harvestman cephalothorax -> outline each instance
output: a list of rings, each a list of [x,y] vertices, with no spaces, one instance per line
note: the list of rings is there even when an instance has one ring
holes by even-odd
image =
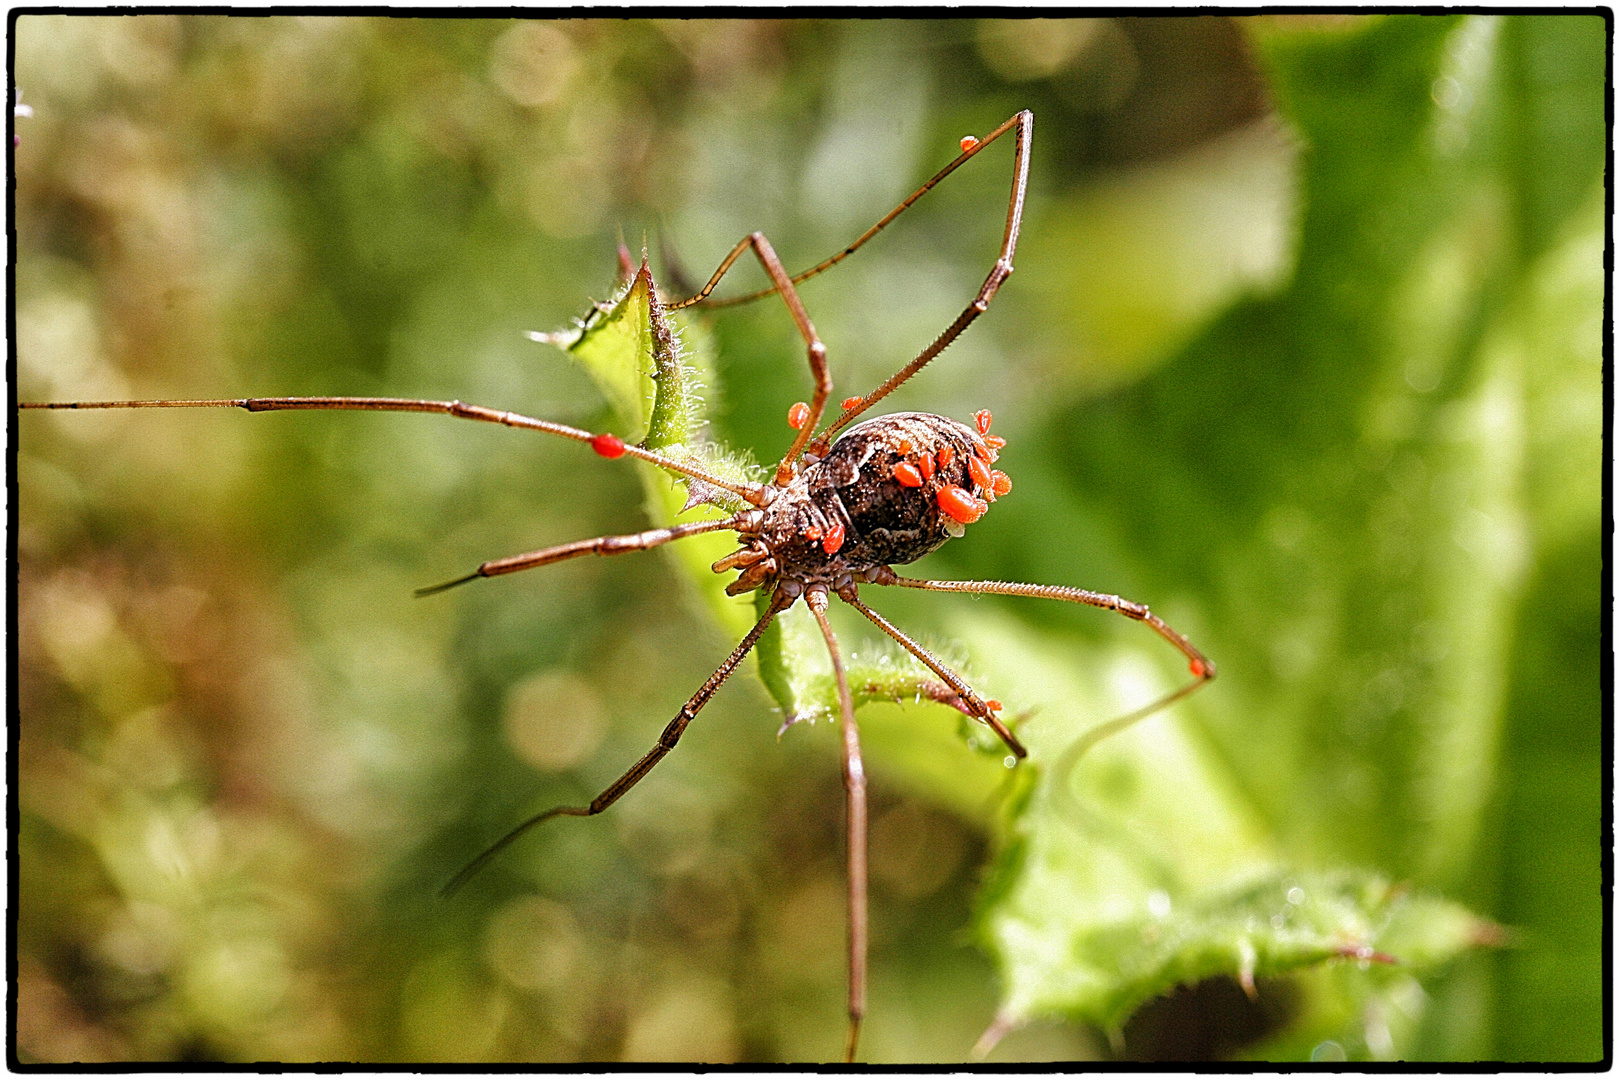
[[[991,727],[1018,759],[1027,751],[998,715],[1000,703],[981,698],[958,674],[861,600],[861,585],[1055,599],[1105,608],[1145,623],[1186,657],[1191,682],[1086,736],[1086,745],[1181,700],[1214,677],[1215,668],[1189,641],[1140,604],[1080,588],[995,581],[944,581],[900,577],[891,566],[911,563],[963,533],[1012,482],[994,466],[1005,441],[990,433],[991,415],[980,410],[969,424],[929,413],[894,413],[850,425],[941,353],[986,309],[1012,270],[1026,192],[1033,115],[1024,110],[981,138],[963,137],[959,155],[845,249],[809,269],[790,277],[762,232],[739,241],[696,295],[667,307],[726,306],[780,294],[805,344],[814,386],[810,402],[794,404],[787,419],[797,433],[768,483],[736,482],[605,434],[457,401],[353,397],[303,397],[95,402],[23,403],[24,409],[237,407],[250,411],[345,410],[432,412],[549,433],[589,444],[603,458],[635,457],[733,494],[747,506],[730,517],[585,540],[483,563],[471,575],[418,591],[425,595],[468,582],[583,556],[645,550],[700,533],[732,530],[741,546],[713,565],[717,573],[741,570],[728,594],[762,590],[770,597],[758,622],[667,725],[654,747],[587,805],[555,807],[520,823],[471,862],[444,887],[448,895],[531,827],[556,816],[595,816],[621,798],[674,749],[685,729],[747,656],[775,617],[802,599],[809,607],[825,641],[837,685],[847,806],[849,1023],[844,1059],[854,1061],[866,999],[867,929],[866,790],[858,730],[842,653],[827,616],[829,595],[837,595],[913,655],[947,686],[951,704]],[[842,401],[837,418],[819,428],[833,390],[826,351],[795,287],[851,255],[948,175],[1009,131],[1015,135],[1014,174],[1000,254],[972,302],[928,347],[874,390]],[[710,296],[718,281],[750,249],[772,282],[769,289],[721,301]]]

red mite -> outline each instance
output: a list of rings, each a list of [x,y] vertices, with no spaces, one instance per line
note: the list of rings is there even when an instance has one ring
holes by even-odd
[[[978,520],[984,511],[977,500],[962,488],[951,486],[945,486],[940,489],[937,496],[938,505],[943,512],[960,523],[967,524]]]
[[[827,529],[822,541],[822,547],[825,554],[830,555],[835,554],[842,547],[845,535],[844,525],[839,521],[835,521]]]

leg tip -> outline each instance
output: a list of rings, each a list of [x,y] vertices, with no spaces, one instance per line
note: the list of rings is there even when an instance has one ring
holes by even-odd
[[[460,578],[430,586],[414,589],[414,595],[419,598],[433,595],[472,581],[482,576],[481,571],[476,571]]]

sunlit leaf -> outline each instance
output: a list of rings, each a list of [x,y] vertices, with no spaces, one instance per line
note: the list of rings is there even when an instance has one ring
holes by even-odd
[[[1005,1021],[1057,1014],[1117,1028],[1144,999],[1217,974],[1243,979],[1309,968],[1353,943],[1399,958],[1398,977],[1308,978],[1301,1030],[1363,1058],[1408,1054],[1423,1025],[1374,1024],[1370,1017],[1424,1012],[1405,987],[1494,936],[1486,924],[1443,895],[1471,888],[1466,874],[1485,816],[1505,700],[1506,658],[1529,559],[1530,389],[1560,385],[1594,439],[1594,239],[1573,240],[1537,265],[1513,244],[1527,202],[1508,196],[1515,183],[1554,188],[1511,157],[1537,111],[1511,102],[1553,91],[1551,78],[1525,85],[1522,65],[1590,45],[1560,20],[1381,20],[1346,29],[1269,32],[1260,38],[1285,115],[1304,144],[1300,246],[1294,278],[1275,299],[1241,302],[1150,381],[1094,408],[1076,409],[1058,437],[1080,478],[1073,497],[1129,516],[1155,507],[1123,558],[1166,596],[1183,580],[1214,584],[1197,639],[1223,668],[1210,692],[1097,748],[1073,769],[1052,768],[1022,808],[982,906],[983,926],[1006,979]],[[1095,721],[1066,716],[1066,700],[1104,701],[1129,667],[1052,658],[1017,630],[979,619],[962,630],[974,651],[997,655],[1022,685],[1053,686],[1028,734],[1034,756],[1051,764]],[[1308,919],[1285,899],[1293,887],[1333,899]],[[1594,184],[1593,161],[1572,144],[1570,157]],[[1563,496],[1590,522],[1590,493]]]
[[[1064,1012],[1084,1017],[1106,1028],[1117,1028],[1146,999],[1218,974],[1235,974],[1252,991],[1254,979],[1286,974],[1305,966],[1331,961],[1423,971],[1488,938],[1489,929],[1457,904],[1392,889],[1385,880],[1365,873],[1343,872],[1324,874],[1274,874],[1232,893],[1176,904],[1163,892],[1149,893],[1147,908],[1134,917],[1108,923],[1086,922],[1059,939],[1029,939],[1031,949],[1063,956],[1063,979],[1031,978],[1028,1000],[1013,997],[1013,1010]],[[1051,970],[1033,951],[1027,959],[1036,967]],[[1021,963],[1010,964],[1013,980],[1019,980]]]

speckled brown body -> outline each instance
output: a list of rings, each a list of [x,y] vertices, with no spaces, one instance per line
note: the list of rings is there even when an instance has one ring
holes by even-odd
[[[742,542],[769,555],[744,571],[734,587],[737,592],[781,581],[837,586],[851,579],[864,579],[878,567],[914,562],[963,530],[938,507],[937,491],[947,484],[974,491],[967,462],[976,453],[985,454],[984,441],[972,427],[949,418],[928,413],[898,413],[878,417],[851,428],[830,447],[827,456],[804,467],[759,514],[756,527],[742,531]],[[898,464],[927,455],[937,458],[942,447],[949,447],[948,461],[920,486],[904,486],[893,473]],[[844,540],[832,554],[826,551],[822,540],[841,525]]]

